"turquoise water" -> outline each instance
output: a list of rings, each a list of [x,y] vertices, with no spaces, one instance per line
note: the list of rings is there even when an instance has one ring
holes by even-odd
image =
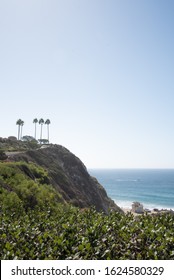
[[[121,207],[131,208],[132,201],[138,201],[143,203],[144,207],[151,209],[155,208],[162,209],[174,209],[174,169],[163,169],[165,170],[157,169],[95,169],[90,169],[89,172],[92,176],[96,177],[101,184],[105,189],[109,197],[110,197]]]

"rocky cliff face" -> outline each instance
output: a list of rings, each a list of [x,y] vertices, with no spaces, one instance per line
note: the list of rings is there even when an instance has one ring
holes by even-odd
[[[78,158],[64,147],[59,145],[53,145],[48,147],[16,154],[11,155],[11,160],[18,161],[22,160],[28,162],[33,162],[43,167],[48,171],[50,183],[58,190],[61,194],[65,201],[69,202],[76,206],[82,207],[83,208],[91,206],[95,206],[98,211],[103,211],[108,214],[109,209],[114,209],[119,212],[123,211],[108,197],[106,192],[103,187],[99,184],[97,180],[89,175],[86,168],[79,158]]]

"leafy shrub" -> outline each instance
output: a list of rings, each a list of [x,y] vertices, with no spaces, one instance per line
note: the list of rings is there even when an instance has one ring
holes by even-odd
[[[113,211],[107,216],[102,213],[95,212],[95,209],[87,209],[83,211],[77,208],[67,205],[57,204],[57,208],[50,210],[50,208],[40,209],[36,207],[34,210],[29,210],[17,219],[14,215],[1,214],[1,221],[0,236],[1,242],[0,255],[1,259],[85,259],[165,259],[174,259],[174,237],[173,232],[174,220],[174,216],[170,214],[164,214],[154,217],[149,215],[140,217],[138,223],[131,214],[122,215]]]
[[[2,183],[10,188],[22,203],[25,210],[33,209],[37,206],[43,208],[48,205],[54,208],[58,202],[62,201],[61,195],[50,185],[48,184],[49,180],[47,173],[43,168],[37,166],[32,163],[27,163],[19,162],[17,163],[0,163],[0,176]],[[6,204],[5,199],[2,195],[1,197],[1,201]],[[25,173],[21,172],[25,170]]]
[[[46,183],[47,179],[49,180],[47,172],[42,168],[30,163],[9,163],[5,162],[0,164],[0,259],[7,259],[91,259],[95,260],[110,259],[117,259],[121,260],[128,259],[134,260],[139,259],[156,259],[165,260],[174,259],[174,216],[171,212],[153,216],[151,215],[140,215],[137,220],[132,214],[125,215],[112,211],[107,215],[97,212],[94,208],[86,209],[79,209],[67,204],[62,204],[62,199],[60,195],[53,187]]]
[[[4,151],[0,149],[0,160],[6,160],[7,158],[7,157]]]
[[[0,211],[4,213],[10,213],[10,214],[15,212],[17,208],[18,213],[22,213],[24,209],[23,208],[23,204],[21,200],[19,198],[16,193],[12,192],[8,192],[7,190],[2,189],[2,187],[0,187]]]

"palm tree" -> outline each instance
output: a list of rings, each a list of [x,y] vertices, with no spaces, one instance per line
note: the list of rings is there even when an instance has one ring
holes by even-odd
[[[36,117],[33,121],[33,122],[35,125],[35,140],[36,138],[36,124],[38,123],[38,119]]]
[[[21,128],[20,139],[22,138],[22,131],[24,123],[23,119],[22,121],[21,119],[21,125],[20,123]]]
[[[44,122],[45,121],[41,118],[39,121],[39,123],[41,126],[40,140],[41,138],[42,140],[42,129]]]
[[[47,130],[48,142],[49,144],[49,127],[50,123],[51,123],[49,119],[48,118],[45,122],[45,123],[47,126]]]
[[[16,125],[18,125],[18,141],[20,138],[20,128],[22,120],[20,119],[19,118],[16,122]]]

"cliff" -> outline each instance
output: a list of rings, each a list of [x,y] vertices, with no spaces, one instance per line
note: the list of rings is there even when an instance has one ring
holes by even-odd
[[[72,203],[72,204],[81,208],[86,208],[94,205],[97,211],[103,211],[108,214],[109,209],[115,209],[116,211],[123,212],[108,196],[104,188],[100,185],[96,178],[91,177],[81,160],[64,147],[60,145],[37,146],[33,149],[25,143],[21,141],[14,141],[10,136],[10,139],[0,139],[1,149],[3,149],[1,160],[16,162],[16,163],[20,162],[33,163],[41,167],[46,171],[48,175],[46,180],[46,184],[52,185],[57,192],[61,195],[63,201]],[[37,176],[28,168],[24,165],[20,165],[21,172],[34,181],[37,181]],[[5,151],[8,159],[3,155]]]
[[[35,150],[30,150],[25,152],[8,154],[9,160],[19,162],[17,161],[33,162],[47,170],[48,174],[49,182],[62,196],[64,200],[71,203],[76,206],[83,208],[92,206],[96,206],[95,207],[97,211],[103,211],[108,214],[109,209],[114,209],[117,211],[121,212],[121,209],[108,197],[106,192],[96,179],[90,176],[86,168],[79,158],[78,158],[64,147],[59,145],[52,145],[47,147],[46,147]],[[28,171],[23,170],[24,173]],[[31,173],[29,177],[32,177]]]

